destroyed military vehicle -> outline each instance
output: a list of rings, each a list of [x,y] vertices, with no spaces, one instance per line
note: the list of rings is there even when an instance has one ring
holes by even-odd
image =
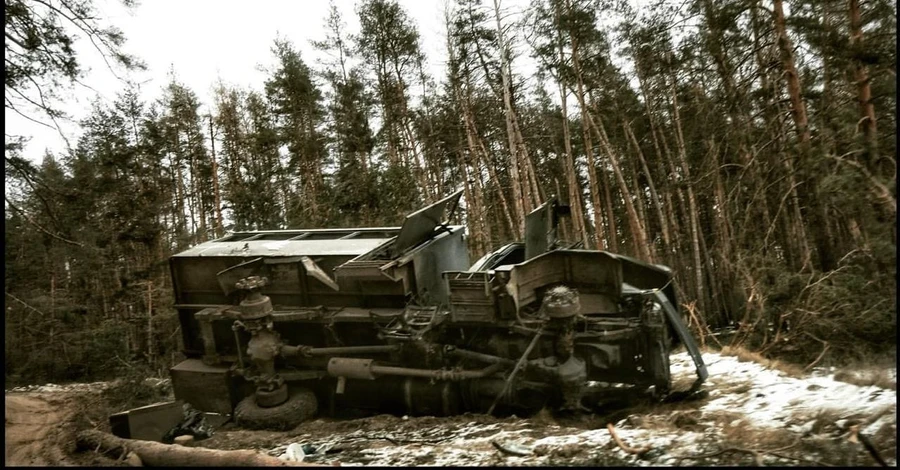
[[[175,397],[202,411],[232,415],[238,425],[248,428],[288,429],[317,414],[333,414],[349,409],[412,415],[450,415],[464,412],[527,413],[546,407],[559,410],[594,410],[619,393],[662,398],[672,391],[668,357],[673,347],[683,342],[698,368],[694,391],[707,376],[697,345],[680,318],[669,268],[606,252],[563,246],[556,236],[558,220],[569,208],[551,200],[527,216],[525,241],[506,245],[469,265],[464,226],[447,224],[459,203],[461,191],[407,216],[400,227],[251,231],[232,233],[175,255],[169,260],[186,359],[170,369]]]

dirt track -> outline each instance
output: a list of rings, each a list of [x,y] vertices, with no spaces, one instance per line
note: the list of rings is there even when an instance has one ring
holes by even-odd
[[[69,425],[71,414],[68,397],[57,395],[30,393],[12,393],[5,396],[6,419],[5,424],[5,466],[20,466],[75,465],[66,456],[65,447],[71,443]]]

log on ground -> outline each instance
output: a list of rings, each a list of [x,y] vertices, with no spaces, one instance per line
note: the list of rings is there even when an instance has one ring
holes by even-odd
[[[126,439],[96,430],[87,430],[78,433],[76,437],[78,448],[82,450],[98,451],[113,458],[118,458],[129,452],[136,454],[145,466],[158,466],[162,467],[181,466],[324,466],[326,465],[287,461],[252,450],[222,450],[172,445],[149,441]]]

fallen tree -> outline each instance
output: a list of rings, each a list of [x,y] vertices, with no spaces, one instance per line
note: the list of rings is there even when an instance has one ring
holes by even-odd
[[[323,465],[282,460],[253,450],[221,450],[165,444],[156,442],[121,438],[108,433],[95,430],[80,431],[76,436],[77,447],[81,450],[98,451],[113,458],[128,459],[129,452],[135,454],[144,466],[176,467],[185,466],[211,466],[216,467],[237,466],[325,466]]]

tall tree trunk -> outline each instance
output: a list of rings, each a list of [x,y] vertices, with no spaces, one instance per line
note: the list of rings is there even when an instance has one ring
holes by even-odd
[[[401,126],[406,142],[406,146],[408,155],[407,160],[412,160],[412,169],[414,174],[423,193],[426,203],[430,203],[437,200],[435,193],[436,187],[428,182],[426,171],[426,162],[424,157],[418,147],[416,138],[410,126],[407,98],[405,92],[406,86],[402,78],[400,70],[395,64],[394,70],[397,77],[398,97],[400,108],[400,116]]]
[[[645,178],[647,182],[651,204],[657,217],[663,239],[666,256],[668,256],[671,242],[670,238],[668,222],[663,213],[659,196],[657,192],[651,172],[647,165],[644,155],[628,121],[623,121],[623,127],[626,135],[629,139],[634,148],[637,155]]]
[[[800,157],[798,164],[800,175],[799,198],[808,208],[807,219],[814,227],[824,227],[825,221],[824,209],[816,190],[816,164],[811,158],[811,138],[806,107],[802,99],[799,75],[795,65],[792,45],[787,35],[783,10],[783,0],[774,0],[774,24],[783,65],[787,79],[787,86],[791,104],[791,113],[799,139],[799,147]],[[825,230],[813,230],[813,236],[819,258],[820,269],[827,271],[832,270],[833,258]]]
[[[218,173],[218,165],[215,150],[215,136],[212,115],[208,115],[210,130],[212,177],[214,194],[215,214],[216,219],[215,236],[217,238],[221,237],[224,233],[223,228],[221,205],[221,198]]]
[[[773,150],[766,152],[766,158],[772,168],[783,167],[787,178],[787,190],[775,192],[787,194],[790,203],[789,210],[779,217],[780,209],[773,217],[781,220],[770,219],[769,226],[780,223],[784,228],[778,231],[781,240],[780,244],[790,267],[797,272],[810,258],[810,253],[802,217],[800,213],[800,204],[796,189],[795,173],[791,159],[778,157],[782,154],[783,127],[778,108],[778,93],[768,76],[769,55],[763,56],[764,47],[760,43],[760,32],[764,27],[759,18],[759,8],[758,1],[754,0],[750,8],[756,62],[763,98],[762,108],[766,110],[764,116],[770,130]],[[763,191],[763,199],[771,191]],[[745,223],[750,220],[745,217]],[[763,246],[764,251],[769,246]]]
[[[453,39],[449,34],[450,28],[450,20],[447,16],[446,21],[448,34],[447,41],[450,64],[458,64],[461,74],[453,71],[450,80],[454,97],[460,110],[468,151],[471,158],[469,162],[475,173],[473,180],[481,197],[481,206],[484,227],[485,241],[484,250],[492,248],[493,242],[492,225],[489,217],[490,209],[487,203],[487,195],[480,168],[480,162],[484,164],[496,190],[501,206],[501,211],[510,231],[515,232],[517,225],[510,205],[507,200],[494,166],[488,160],[488,155],[486,147],[478,134],[472,103],[471,88],[471,73],[467,63],[459,63]]]
[[[721,174],[717,169],[713,172],[715,186],[714,197],[716,208],[714,215],[718,244],[717,257],[717,264],[722,274],[715,276],[718,281],[713,280],[714,287],[722,298],[723,308],[720,312],[723,317],[724,324],[729,324],[734,318],[733,314],[738,310],[738,306],[732,304],[730,292],[734,289],[729,287],[735,284],[733,271],[734,255],[732,247],[734,242],[732,235],[733,231],[729,214],[726,194]],[[718,152],[713,140],[709,139],[709,148],[716,167],[718,167]]]
[[[517,225],[516,230],[516,236],[521,238],[524,234],[524,215],[532,209],[533,198],[531,192],[531,185],[528,179],[527,170],[524,168],[516,133],[516,115],[512,104],[511,81],[508,65],[507,46],[499,8],[499,0],[493,0],[494,10],[500,51],[502,90],[509,150],[511,171],[510,178],[512,186]]]
[[[656,161],[661,175],[665,176],[667,172],[666,167],[668,163],[670,177],[674,177],[674,167],[671,163],[671,158],[661,130],[658,125],[652,108],[642,62],[635,56],[635,74],[638,81],[639,89],[643,98],[644,107],[650,128],[651,139],[656,157]],[[666,259],[675,258],[669,263],[681,264],[680,259],[683,255],[680,251],[682,245],[681,238],[681,232],[677,223],[676,208],[672,203],[671,192],[666,190],[669,178],[664,177],[660,179],[665,201],[665,208],[664,213],[667,224],[670,229],[670,243]],[[674,191],[678,196],[682,209],[684,206],[684,200],[680,187],[675,186]],[[645,171],[650,171],[645,167]]]
[[[571,208],[571,218],[576,238],[580,239],[584,247],[589,247],[587,230],[584,225],[584,218],[580,187],[578,183],[575,167],[575,161],[572,149],[567,107],[567,103],[565,87],[560,84],[561,115],[565,154],[563,158],[564,171],[566,175],[569,204]]]
[[[648,260],[658,260],[654,238],[651,234],[651,228],[650,221],[647,217],[646,210],[647,206],[644,200],[645,194],[644,188],[640,183],[638,165],[634,158],[625,157],[624,162],[628,169],[628,175],[633,185],[633,189],[632,194],[634,198],[634,207],[636,211],[639,223],[644,232],[645,246],[645,250],[649,256]],[[623,149],[623,155],[627,152]],[[629,145],[626,141],[625,146]]]
[[[859,0],[849,0],[849,25],[850,47],[853,58],[854,72],[854,77],[857,88],[857,97],[859,104],[859,125],[862,129],[867,152],[866,165],[872,174],[883,176],[882,172],[878,165],[877,125],[871,89],[871,78],[868,73],[868,66],[859,58],[864,49],[862,25]]]
[[[604,193],[604,197],[603,204],[606,214],[605,218],[606,222],[607,250],[614,252],[620,252],[616,215],[614,208],[614,200],[612,195],[611,186],[607,173],[604,168],[598,174],[600,185]]]
[[[632,195],[624,176],[621,163],[616,154],[617,150],[613,148],[609,140],[602,121],[593,119],[591,115],[587,114],[589,124],[593,129],[610,162],[616,182],[624,203],[630,233],[636,255],[645,259],[652,261],[652,256],[650,252],[646,232],[634,206]]]
[[[309,219],[312,219],[314,227],[320,227],[327,217],[325,209],[320,209],[319,202],[319,194],[322,183],[322,170],[321,165],[322,159],[317,150],[309,154],[305,160],[306,172],[305,176],[308,182],[306,196],[304,201],[308,206]],[[304,140],[309,141],[314,141],[317,137],[312,117],[314,112],[311,108],[307,110],[304,124],[306,128]]]
[[[788,92],[791,104],[791,112],[799,138],[802,152],[809,150],[811,140],[806,107],[802,99],[799,74],[795,66],[792,45],[787,35],[783,10],[783,0],[773,0],[774,6],[774,20],[777,37],[787,81]]]
[[[707,305],[703,279],[703,270],[701,262],[699,223],[699,213],[693,187],[693,183],[687,161],[686,150],[683,134],[676,88],[677,80],[673,74],[670,86],[676,143],[678,147],[677,155],[683,173],[688,198],[689,218],[696,287],[697,306],[702,313],[709,314],[706,310]]]
[[[493,164],[489,161],[487,149],[478,133],[472,108],[471,97],[470,78],[467,72],[464,77],[466,88],[465,93],[460,88],[460,84],[456,85],[456,91],[463,113],[463,118],[467,141],[471,153],[476,156],[472,166],[478,169],[480,160],[487,169],[490,178],[494,185],[501,203],[501,208],[511,233],[516,233],[518,225],[516,220],[518,213],[513,211],[501,186],[499,177]]]
[[[760,175],[760,165],[751,153],[752,118],[748,114],[752,108],[746,101],[745,96],[735,84],[734,68],[726,53],[722,29],[717,26],[715,5],[712,0],[704,0],[704,9],[707,22],[708,45],[726,96],[725,108],[728,115],[736,125],[729,128],[737,134],[738,156],[742,168],[737,182],[731,186],[739,205],[749,214],[759,214],[762,218],[762,224],[767,227],[771,222],[766,197],[756,198],[755,194],[765,194],[765,190],[754,190],[765,186]],[[761,53],[756,29],[753,31],[754,52],[757,56]],[[747,202],[744,187],[748,188],[753,197]],[[728,204],[728,198],[724,198],[719,203]],[[715,168],[717,178],[721,180],[722,176]],[[758,212],[755,203],[758,198],[760,202]],[[735,241],[729,237],[727,241],[732,244]],[[763,72],[761,79],[767,80]],[[753,27],[757,26],[754,19]]]
[[[565,153],[563,160],[568,189],[569,204],[572,209],[572,222],[576,237],[580,239],[585,248],[589,247],[588,234],[586,229],[580,187],[577,176],[575,159],[572,147],[567,104],[567,88],[562,74],[558,79],[561,104],[561,116]],[[585,133],[585,152],[589,166],[589,184],[592,202],[592,206],[597,207],[599,199],[595,177],[593,170],[593,150],[589,137],[589,133]],[[594,208],[595,233],[602,234],[602,225],[598,225],[598,221],[603,224]],[[563,40],[559,39],[557,48],[560,63],[564,62]],[[554,10],[554,17],[558,30],[560,16],[558,4]],[[597,247],[601,246],[601,240],[598,234]]]
[[[485,245],[484,241],[485,235],[483,228],[484,214],[480,198],[475,196],[475,192],[474,185],[470,178],[468,171],[468,159],[464,157],[465,151],[462,150],[458,153],[459,157],[459,163],[464,185],[464,194],[467,207],[467,222],[471,232],[470,243],[471,250],[470,255],[473,255],[473,259],[478,259],[479,254],[485,253]]]
[[[493,244],[493,230],[485,197],[485,190],[482,178],[482,174],[480,167],[477,163],[477,158],[473,158],[473,154],[469,153],[469,162],[474,174],[471,178],[474,182],[473,189],[474,199],[477,204],[479,212],[479,223],[481,234],[481,241],[482,245],[481,250],[476,253],[475,260],[492,250]]]

